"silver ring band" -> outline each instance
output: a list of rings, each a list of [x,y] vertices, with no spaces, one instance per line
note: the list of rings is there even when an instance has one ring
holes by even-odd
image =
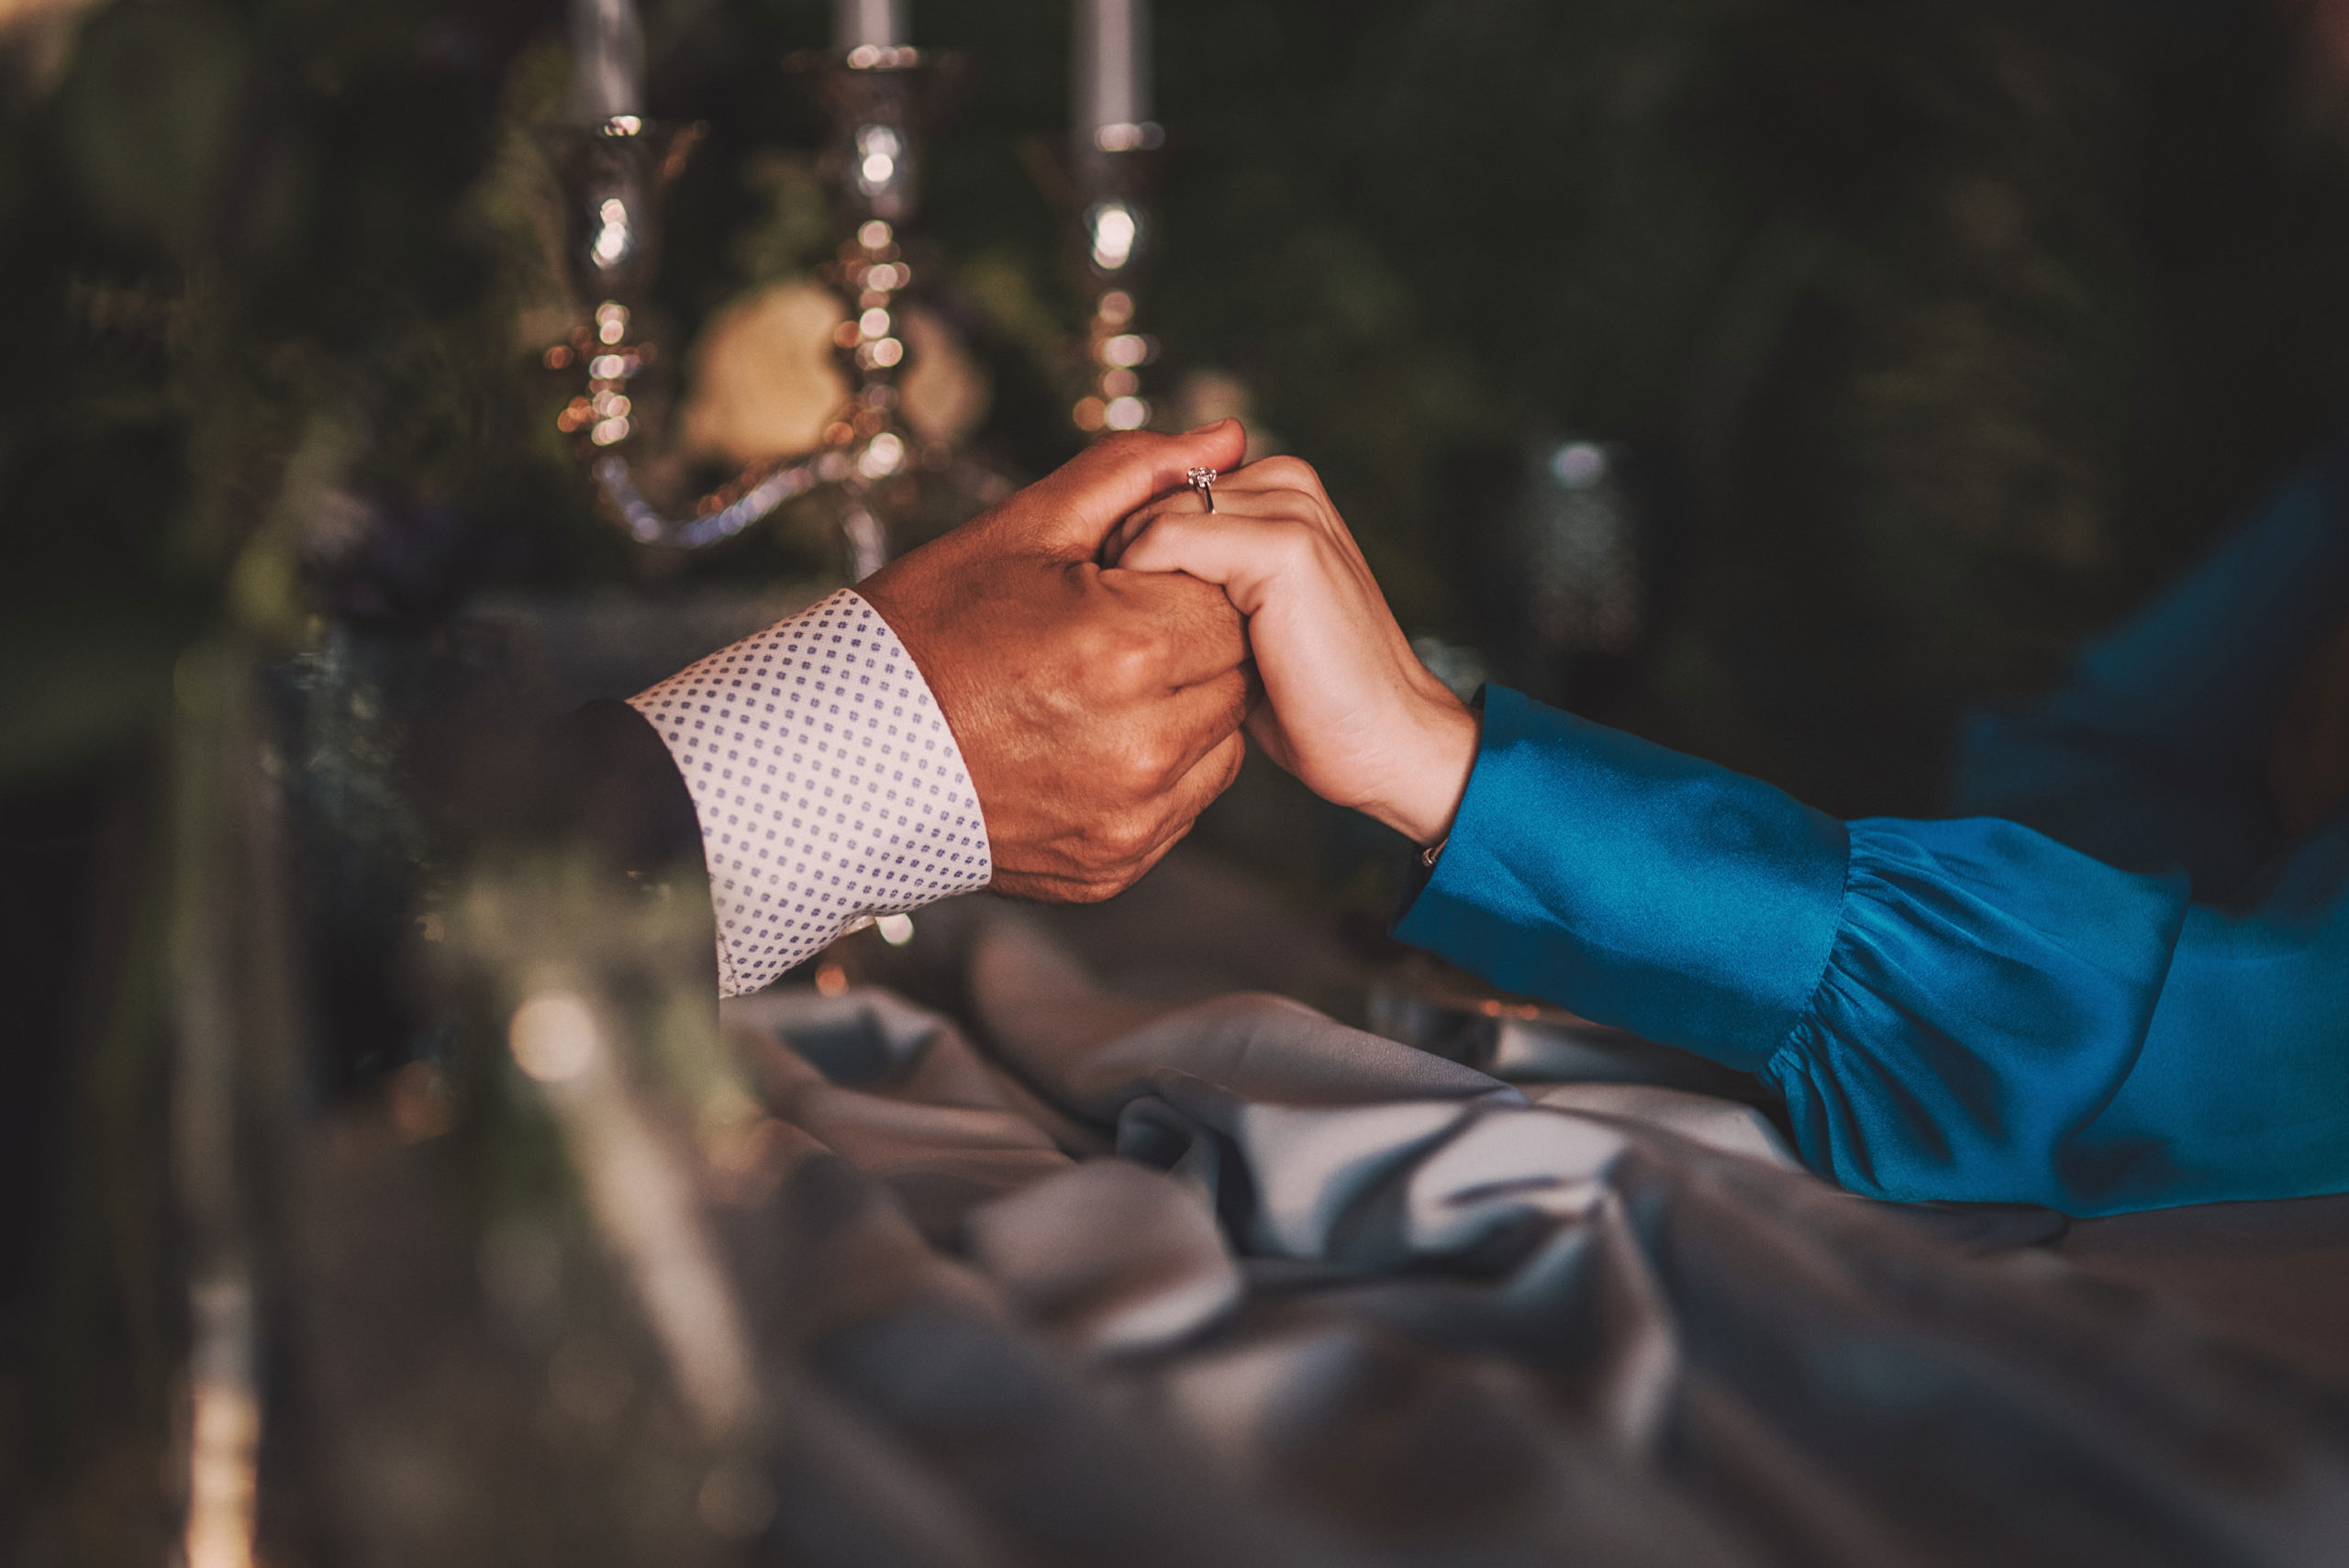
[[[1212,514],[1216,509],[1212,487],[1219,477],[1219,471],[1208,467],[1193,467],[1187,471],[1186,481],[1189,486],[1200,495],[1208,513]]]

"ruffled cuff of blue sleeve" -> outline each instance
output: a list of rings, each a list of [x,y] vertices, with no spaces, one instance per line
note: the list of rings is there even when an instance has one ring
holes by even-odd
[[[1480,751],[1449,841],[1432,875],[1396,924],[1396,936],[1511,989],[1752,1072],[1766,1062],[1806,1012],[1835,939],[1849,851],[1844,826],[1767,785],[1493,687],[1486,690]]]
[[[2083,1139],[2134,1070],[2189,902],[2185,875],[2139,875],[2111,868],[2009,821],[1978,818],[1932,822],[1875,820],[1850,824],[1851,859],[1843,919],[1812,1005],[1762,1074],[1782,1094],[1805,1162],[1850,1189],[1881,1197],[2039,1203],[2074,1213],[2103,1212],[2148,1151],[2142,1140],[2101,1147]]]

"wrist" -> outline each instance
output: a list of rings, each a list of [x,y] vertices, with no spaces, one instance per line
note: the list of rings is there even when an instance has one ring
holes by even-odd
[[[1425,696],[1418,705],[1410,721],[1410,735],[1387,791],[1365,807],[1370,814],[1426,849],[1441,844],[1449,835],[1477,757],[1482,728],[1477,715],[1445,690]]]

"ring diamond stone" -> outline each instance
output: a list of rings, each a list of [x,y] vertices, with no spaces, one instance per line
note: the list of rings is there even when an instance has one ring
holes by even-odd
[[[1213,487],[1219,476],[1219,470],[1204,466],[1188,469],[1186,475],[1187,484],[1201,496],[1207,512],[1213,513],[1215,509]]]

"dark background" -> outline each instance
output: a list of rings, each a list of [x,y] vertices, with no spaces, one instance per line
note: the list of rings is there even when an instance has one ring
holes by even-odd
[[[1172,362],[1236,373],[1278,441],[1319,464],[1411,629],[1490,644],[1477,599],[1491,451],[1555,432],[1627,442],[1638,461],[1656,610],[1637,658],[1569,699],[1848,812],[1930,809],[1943,739],[1961,706],[2043,682],[2075,639],[2139,596],[2330,429],[2343,376],[2349,219],[2333,95],[2279,11],[2254,4],[1845,4],[1824,1],[1165,4],[1158,11],[1164,250],[1144,308]],[[325,590],[330,610],[427,615],[488,584],[637,582],[641,565],[595,519],[545,417],[565,394],[534,370],[518,317],[545,293],[534,126],[559,111],[563,64],[551,6],[134,0],[84,10],[61,57],[41,61],[20,35],[0,143],[0,296],[10,306],[0,426],[7,569],[0,587],[0,777],[12,790],[61,777],[144,726],[187,637],[225,621],[292,634],[317,604],[264,539],[327,462],[372,508],[373,553]],[[918,0],[918,37],[973,52],[964,103],[929,161],[925,229],[949,260],[943,296],[996,376],[986,445],[1029,473],[1073,450],[1053,357],[1081,316],[1063,262],[1063,217],[1038,174],[1066,117],[1065,7],[1044,0]],[[661,302],[679,337],[749,285],[798,270],[827,239],[810,211],[816,125],[779,61],[826,38],[826,5],[685,0],[649,8],[653,112],[712,124],[672,204]],[[811,566],[755,538],[687,573],[756,580]]]
[[[2333,429],[2349,376],[2349,173],[2336,80],[2292,8],[2211,0],[1160,0],[1163,249],[1143,312],[1169,352],[1155,383],[1212,368],[1245,385],[1262,431],[1321,467],[1408,628],[1483,651],[1497,674],[1851,814],[1930,812],[1952,722],[1967,706],[2043,684],[2076,639],[2139,599]],[[532,132],[558,112],[563,71],[555,6],[439,0],[132,0],[7,12],[0,22],[0,1168],[1,1507],[60,1451],[31,1451],[39,1368],[102,1344],[127,1402],[157,1398],[155,1212],[55,1173],[156,1156],[158,1019],[173,662],[199,637],[297,644],[326,617],[425,628],[480,591],[623,588],[653,595],[820,573],[831,559],[805,528],[777,528],[685,564],[644,562],[594,515],[550,420],[566,394],[535,368],[528,320],[546,301],[545,177]],[[1050,172],[1066,117],[1066,7],[1048,0],[913,0],[917,40],[972,51],[964,101],[928,162],[924,231],[947,261],[933,295],[990,370],[996,399],[981,444],[1010,470],[1035,474],[1071,452],[1064,339],[1083,319]],[[750,286],[799,271],[825,247],[811,116],[778,62],[827,39],[821,0],[657,0],[648,7],[652,112],[712,125],[672,205],[660,309],[679,338]],[[1569,434],[1616,443],[1632,477],[1648,619],[1629,651],[1528,662],[1495,574],[1525,453]],[[1369,836],[1309,809],[1260,768],[1203,834],[1321,907],[1370,901]],[[137,1453],[88,1482],[89,1562],[146,1495]],[[357,517],[325,550],[306,524],[328,480]]]

